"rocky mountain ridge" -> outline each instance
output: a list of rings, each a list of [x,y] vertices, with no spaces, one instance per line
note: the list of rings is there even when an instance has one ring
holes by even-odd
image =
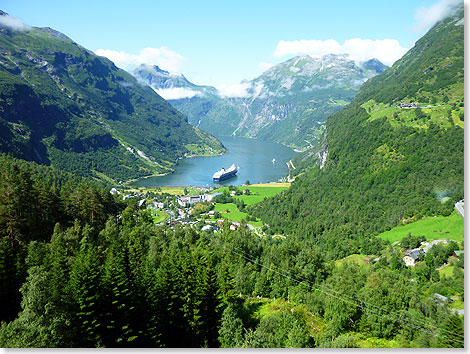
[[[187,115],[190,123],[210,132],[221,135],[231,135],[265,139],[281,143],[296,148],[303,149],[317,142],[323,131],[326,117],[347,105],[353,98],[359,87],[368,79],[388,68],[375,58],[362,63],[357,63],[344,55],[329,54],[317,59],[307,55],[298,56],[270,68],[257,78],[242,81],[240,85],[246,90],[237,97],[227,97],[213,87],[193,85],[183,75],[166,72],[157,67],[140,66],[132,73],[141,82],[145,82],[164,97],[176,108]]]

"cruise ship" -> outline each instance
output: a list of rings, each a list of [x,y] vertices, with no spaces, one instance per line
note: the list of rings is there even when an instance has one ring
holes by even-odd
[[[229,179],[233,177],[238,173],[240,167],[236,167],[234,163],[227,169],[223,168],[215,173],[214,173],[213,177],[213,181],[217,182]]]

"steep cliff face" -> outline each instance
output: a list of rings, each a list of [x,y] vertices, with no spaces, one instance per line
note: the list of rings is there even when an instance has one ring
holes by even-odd
[[[35,28],[27,26],[16,28],[0,25],[0,150],[22,158],[56,166],[82,175],[123,180],[158,173],[169,172],[178,158],[188,154],[219,152],[224,150],[221,144],[214,138],[187,123],[186,118],[148,87],[140,84],[128,73],[115,67],[113,63],[85,49],[66,36],[50,28]]]

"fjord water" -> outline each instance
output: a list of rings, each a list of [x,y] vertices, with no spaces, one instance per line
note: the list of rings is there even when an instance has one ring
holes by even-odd
[[[173,173],[165,176],[145,178],[135,183],[134,185],[147,187],[156,186],[197,186],[201,187],[221,185],[239,185],[244,184],[248,179],[252,184],[257,183],[276,182],[288,173],[286,162],[293,158],[296,153],[292,149],[280,144],[261,140],[236,137],[217,137],[227,149],[227,153],[221,156],[197,157],[180,160]],[[236,177],[222,182],[212,182],[212,175],[223,167],[228,168],[233,163],[241,168]]]

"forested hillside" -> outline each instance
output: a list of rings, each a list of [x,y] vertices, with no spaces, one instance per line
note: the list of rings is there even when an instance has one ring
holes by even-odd
[[[252,207],[251,212],[269,224],[274,233],[281,233],[313,240],[327,250],[330,257],[342,257],[355,252],[374,253],[382,246],[374,236],[403,222],[417,220],[426,215],[448,215],[452,210],[454,202],[463,198],[464,187],[463,72],[463,8],[458,13],[438,23],[401,59],[388,70],[364,84],[353,102],[345,109],[328,118],[325,136],[317,150],[310,150],[293,161],[305,173],[296,179],[290,190],[259,205]]]
[[[185,117],[149,88],[140,84],[128,73],[115,67],[112,62],[85,49],[64,35],[49,28],[32,28],[20,30],[0,25],[0,152],[12,152],[17,157],[53,166],[85,176],[117,180],[125,180],[157,173],[169,172],[178,158],[187,155],[220,153],[224,150],[219,141],[208,134],[188,124]],[[8,16],[2,12],[0,16]]]
[[[457,293],[463,298],[463,259],[457,262],[451,276],[441,276],[434,270],[437,256],[445,258],[460,247],[455,243],[437,249],[422,267],[407,268],[396,251],[384,256],[376,264],[345,261],[338,263],[327,261],[325,252],[313,240],[258,238],[245,227],[235,231],[225,229],[217,234],[179,227],[155,226],[148,210],[138,208],[135,201],[120,202],[99,186],[83,183],[51,170],[3,156],[1,160],[0,211],[0,300],[2,304],[0,315],[0,347],[287,347],[463,347],[463,321],[450,310],[430,297],[436,292],[449,296]],[[41,184],[54,179],[54,187],[41,192]],[[10,199],[11,189],[28,187],[24,194],[15,189],[15,200]],[[30,218],[40,217],[42,222],[39,230]]]

